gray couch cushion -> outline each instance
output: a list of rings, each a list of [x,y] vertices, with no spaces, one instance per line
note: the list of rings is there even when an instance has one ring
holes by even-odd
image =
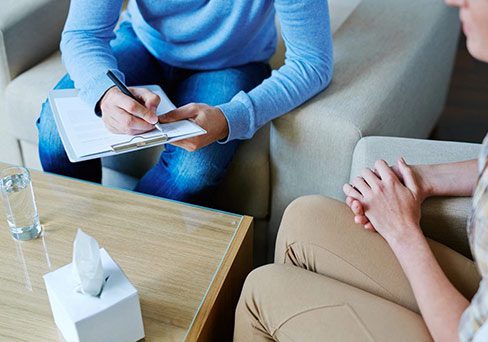
[[[368,137],[360,140],[355,149],[353,159],[350,177],[351,179],[359,174],[364,167],[372,167],[377,159],[383,159],[392,165],[398,158],[402,156],[411,164],[430,164],[461,161],[476,158],[481,145],[476,144],[413,139],[385,137]],[[470,257],[470,251],[466,233],[466,224],[471,205],[471,198],[431,198],[425,201],[422,207],[422,218],[421,225],[426,235],[452,248],[465,255]]]

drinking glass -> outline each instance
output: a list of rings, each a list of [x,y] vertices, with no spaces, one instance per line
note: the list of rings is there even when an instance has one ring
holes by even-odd
[[[20,167],[9,167],[0,171],[0,192],[1,192],[11,235],[18,240],[29,240],[37,238],[42,230],[40,223],[33,190],[30,173],[26,168]]]

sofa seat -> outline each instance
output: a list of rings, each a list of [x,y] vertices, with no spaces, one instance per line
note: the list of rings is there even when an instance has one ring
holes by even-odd
[[[6,89],[6,109],[11,125],[11,131],[17,139],[37,145],[38,137],[37,129],[35,124],[40,112],[42,103],[46,100],[48,93],[66,72],[65,68],[60,61],[60,53],[56,52],[41,63],[20,75],[9,84]],[[39,167],[40,163],[35,166]]]
[[[59,40],[57,33],[62,27],[69,3],[65,0],[7,0],[3,0],[0,12],[0,144],[2,148],[0,152],[0,160],[11,164],[22,164],[21,150],[18,141],[11,131],[7,116],[4,113],[5,88],[11,80],[27,69],[31,67],[51,54],[56,49]],[[42,24],[42,32],[36,36],[31,33]],[[58,13],[56,17],[51,17],[49,13]],[[30,52],[35,50],[35,55]]]

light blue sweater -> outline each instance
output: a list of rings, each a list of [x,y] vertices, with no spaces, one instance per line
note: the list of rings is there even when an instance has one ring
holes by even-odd
[[[286,60],[284,66],[273,72],[271,77],[247,93],[241,91],[229,102],[219,106],[229,122],[229,140],[251,138],[258,129],[269,121],[290,111],[325,88],[331,81],[333,65],[332,45],[327,0],[130,0],[125,16],[131,21],[137,35],[149,51],[158,59],[168,64],[178,67],[201,70],[231,67],[257,61],[267,61],[273,54],[276,46],[275,11],[278,15],[286,48]],[[117,64],[108,43],[115,37],[113,30],[118,20],[123,0],[71,0],[69,15],[62,36],[61,47],[64,64],[84,100],[93,108],[107,89],[114,85],[105,75],[109,68],[124,81],[124,76],[117,68]]]

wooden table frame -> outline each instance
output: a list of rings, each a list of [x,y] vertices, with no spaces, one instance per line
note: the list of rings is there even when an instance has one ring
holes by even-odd
[[[253,265],[253,218],[245,215],[240,226],[216,276],[196,317],[188,334],[186,340],[189,341],[231,341],[233,333],[235,310],[245,279],[252,269]],[[236,246],[241,246],[241,248],[236,248]]]

